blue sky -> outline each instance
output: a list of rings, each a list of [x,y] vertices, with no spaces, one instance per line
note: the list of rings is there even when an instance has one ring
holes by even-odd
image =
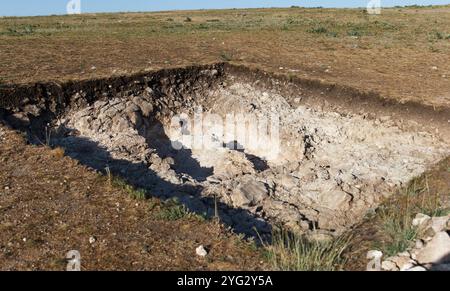
[[[293,5],[297,5],[307,7],[315,7],[319,6],[328,7],[366,7],[368,0],[307,0],[299,1],[277,0],[199,0],[101,0],[81,0],[81,10],[86,13],[97,12],[155,11],[168,10],[193,9],[234,8],[275,7],[288,7]],[[62,14],[66,14],[66,5],[69,0],[0,0],[0,16],[30,16],[39,15]],[[423,5],[436,4],[450,4],[450,0],[381,0],[382,6],[408,5],[417,4]]]

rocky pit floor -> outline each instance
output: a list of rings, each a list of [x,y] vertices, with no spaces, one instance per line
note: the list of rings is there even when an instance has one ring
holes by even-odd
[[[51,144],[64,148],[67,155],[96,170],[109,171],[123,177],[133,185],[148,190],[153,196],[163,199],[176,198],[191,211],[210,217],[218,215],[223,223],[239,233],[255,236],[255,228],[261,236],[270,234],[272,225],[283,225],[295,231],[312,235],[327,236],[341,233],[362,219],[369,210],[373,209],[389,194],[450,154],[449,144],[435,133],[420,131],[414,122],[392,120],[389,116],[370,120],[366,114],[346,114],[305,106],[298,97],[296,106],[289,105],[284,97],[275,92],[259,90],[251,85],[232,80],[200,97],[185,96],[177,111],[165,116],[153,113],[166,104],[176,102],[169,97],[157,99],[149,87],[144,94],[96,102],[84,108],[69,111],[55,123]],[[195,137],[192,123],[173,124],[169,118],[182,112],[187,120],[194,116],[196,106],[201,106],[203,113],[213,113],[223,117],[230,113],[244,113],[252,119],[277,114],[279,118],[280,151],[278,155],[267,155],[267,149],[275,147],[276,143],[266,145],[264,150],[248,146],[248,140],[228,139],[231,132],[215,131],[215,122],[203,123],[206,133],[203,138],[216,144],[215,149],[189,148],[185,141]],[[174,149],[171,145],[179,143],[186,145],[180,150]]]

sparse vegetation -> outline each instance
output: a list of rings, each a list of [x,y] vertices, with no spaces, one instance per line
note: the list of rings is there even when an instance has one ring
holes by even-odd
[[[380,224],[381,232],[385,238],[383,241],[378,241],[374,242],[374,248],[382,250],[388,256],[404,251],[415,241],[419,234],[419,230],[412,225],[412,220],[417,213],[422,213],[431,216],[442,216],[449,213],[449,209],[443,207],[441,201],[441,194],[437,192],[431,192],[429,187],[428,176],[424,176],[413,180],[406,189],[400,191],[398,195],[380,207],[378,211],[378,220]]]
[[[401,13],[389,9],[377,18],[368,16],[365,10],[349,10],[341,13],[331,10],[304,9],[296,6],[291,9],[256,9],[244,14],[241,10],[219,11],[188,12],[127,14],[117,15],[113,14],[39,18],[0,18],[0,40],[3,54],[0,63],[6,77],[0,77],[0,87],[2,82],[27,82],[109,76],[119,62],[119,71],[125,74],[145,69],[151,60],[152,67],[222,61],[238,61],[268,70],[278,70],[281,63],[292,79],[304,73],[306,78],[324,79],[321,73],[328,65],[333,66],[325,80],[336,83],[379,92],[388,98],[429,98],[424,96],[439,96],[448,91],[448,81],[442,74],[429,74],[430,66],[448,67],[448,60],[439,56],[449,55],[448,12],[438,13],[439,23],[432,17],[406,9]],[[374,248],[380,249],[388,256],[405,250],[418,236],[418,230],[411,226],[412,219],[416,213],[438,216],[449,214],[450,210],[442,198],[450,193],[430,190],[428,176],[413,180],[411,185],[380,207],[372,219],[376,221],[378,238],[373,241]],[[280,231],[274,234],[273,244],[265,246],[271,267],[278,270],[341,270],[346,262],[344,255],[352,240],[345,236],[329,242],[310,241],[303,237]],[[145,201],[160,223],[167,222],[184,224],[183,218],[204,220],[205,216],[192,213],[177,200],[161,201],[151,198]],[[121,178],[114,177],[109,173],[110,186],[121,188],[133,199],[142,200],[149,198],[146,191],[134,188]],[[55,162],[64,156],[64,149],[55,148],[51,153]],[[46,131],[45,144],[51,146],[51,133]],[[95,73],[88,70],[94,63],[99,69]],[[430,98],[431,102],[448,102],[444,99]],[[70,48],[69,53],[63,55],[60,48]],[[99,46],[98,34],[105,45]],[[450,173],[450,166],[440,171]],[[35,71],[22,68],[37,68],[40,74]],[[412,6],[423,11],[424,6]],[[66,171],[75,176],[76,172]]]
[[[35,25],[25,24],[23,25],[16,25],[8,27],[7,27],[5,32],[1,33],[2,34],[8,35],[11,36],[22,36],[31,35],[35,33],[36,29],[39,26]]]
[[[343,236],[330,241],[312,241],[302,236],[293,234],[286,231],[277,231],[273,233],[272,244],[265,246],[267,253],[267,258],[273,269],[285,271],[328,271],[341,270],[346,260],[342,255],[349,245],[350,240],[350,236]]]
[[[380,217],[382,222],[382,226],[383,232],[387,235],[388,239],[384,244],[375,244],[375,249],[381,249],[385,255],[388,257],[404,251],[412,244],[417,237],[419,231],[414,227],[411,224],[413,216],[412,213],[405,213],[404,210],[392,208],[382,208],[380,211]]]
[[[158,207],[159,210],[156,216],[157,219],[172,221],[180,220],[186,218],[192,218],[197,219],[201,221],[205,220],[205,216],[199,215],[188,211],[188,209],[183,205],[175,198],[163,202],[158,205],[152,205],[153,208]]]
[[[227,62],[232,61],[233,59],[233,58],[232,54],[231,54],[227,52],[222,52],[220,55],[221,60]]]
[[[52,149],[51,153],[55,159],[59,159],[63,158],[65,154],[65,150],[64,149],[60,147],[55,147],[57,148]]]
[[[127,192],[130,197],[137,200],[143,200],[147,198],[147,195],[145,190],[141,189],[137,189],[130,185],[123,179],[119,177],[114,177],[113,175],[111,182],[112,186],[120,188]]]
[[[327,28],[323,26],[315,26],[315,27],[308,29],[307,32],[317,34],[324,34],[328,32]]]

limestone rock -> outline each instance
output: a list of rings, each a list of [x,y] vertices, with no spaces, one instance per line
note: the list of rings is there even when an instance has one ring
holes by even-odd
[[[391,259],[391,261],[395,263],[400,270],[405,270],[414,266],[414,261],[408,256],[397,256]]]
[[[431,221],[430,226],[433,230],[436,233],[440,232],[446,229],[447,222],[450,220],[450,216],[445,216],[441,217],[435,217],[431,218]]]
[[[395,263],[389,260],[385,260],[387,261],[383,261],[381,266],[382,270],[387,271],[398,271],[399,269]]]
[[[256,181],[251,181],[242,185],[237,189],[233,193],[232,197],[233,203],[237,206],[253,206],[257,204],[266,199],[269,195],[266,187],[264,183]]]
[[[206,257],[208,253],[207,252],[205,248],[203,247],[205,246],[200,245],[200,246],[196,248],[196,254],[201,257]]]
[[[290,175],[282,175],[278,177],[277,177],[279,185],[283,187],[288,190],[292,189],[293,188],[297,185],[298,179]]]
[[[447,232],[438,232],[433,238],[417,255],[417,259],[420,264],[428,264],[426,263],[437,264],[450,263],[450,238]]]
[[[418,213],[415,217],[412,222],[412,225],[416,227],[423,227],[431,218],[430,216],[420,213]]]
[[[351,199],[351,196],[344,192],[339,190],[335,190],[337,191],[325,192],[319,195],[319,202],[321,206],[331,209],[337,209],[344,210],[349,207],[347,207]]]

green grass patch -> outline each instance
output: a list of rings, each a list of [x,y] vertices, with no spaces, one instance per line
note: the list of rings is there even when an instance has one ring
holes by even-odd
[[[190,212],[186,207],[186,206],[181,204],[178,199],[175,198],[164,201],[157,205],[153,203],[150,207],[157,210],[156,214],[156,218],[162,220],[171,221],[175,221],[185,219],[195,219],[201,221],[206,220],[206,215],[201,215],[194,213]]]
[[[325,34],[329,31],[328,30],[325,26],[316,26],[314,27],[313,27],[307,30],[308,33],[317,34]]]
[[[381,226],[384,234],[386,235],[388,239],[382,243],[375,243],[375,248],[380,250],[388,257],[404,251],[417,239],[418,234],[418,230],[411,224],[413,217],[412,213],[403,213],[404,210],[394,207],[392,208],[384,208],[380,209],[380,217],[382,222]]]
[[[343,256],[344,251],[349,247],[350,240],[350,236],[343,236],[330,241],[318,242],[320,241],[312,241],[303,236],[289,233],[285,231],[275,231],[272,237],[272,244],[265,246],[267,259],[274,270],[287,271],[329,271],[342,270],[346,260]]]
[[[137,189],[127,183],[124,179],[117,177],[112,177],[114,178],[110,179],[110,183],[115,187],[119,188],[125,191],[129,196],[130,197],[137,200],[143,200],[147,198],[147,194],[145,190],[141,189]]]
[[[233,55],[230,53],[226,52],[222,52],[220,55],[220,59],[223,61],[228,62],[233,60]]]
[[[23,25],[17,25],[11,26],[6,28],[6,31],[3,31],[2,34],[10,36],[23,36],[32,35],[36,33],[38,26],[36,25],[25,24]]]
[[[428,178],[426,175],[415,179],[404,189],[397,194],[398,195],[380,206],[377,212],[377,220],[380,226],[380,232],[385,239],[374,242],[374,248],[379,249],[387,256],[391,256],[404,251],[413,244],[420,234],[418,229],[412,225],[412,221],[417,213],[422,213],[431,216],[443,216],[450,213],[450,209],[444,207],[439,193],[431,193],[428,182]]]

